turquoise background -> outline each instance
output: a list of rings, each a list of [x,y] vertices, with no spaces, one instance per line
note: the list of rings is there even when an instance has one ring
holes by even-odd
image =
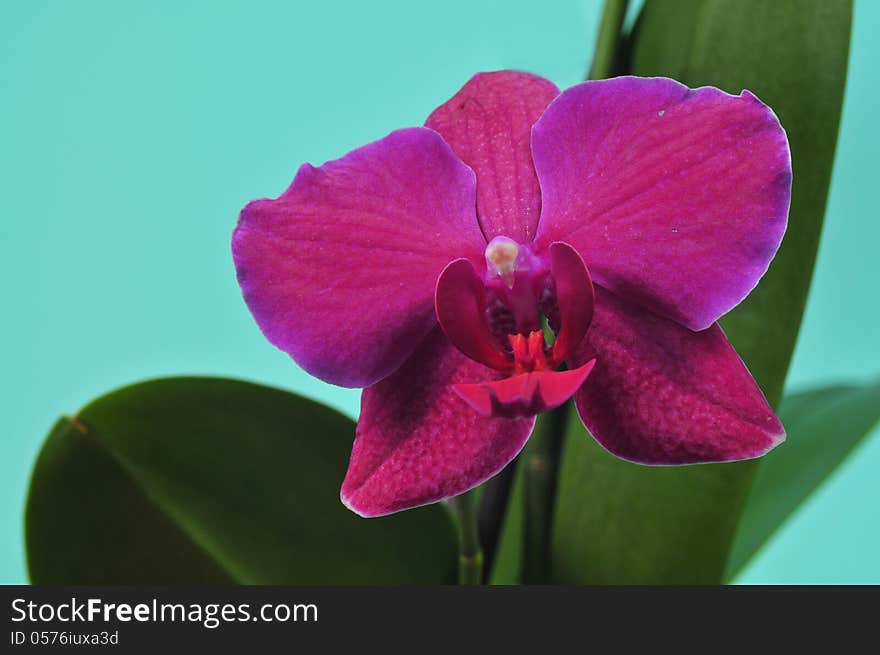
[[[0,163],[3,297],[2,348],[3,453],[0,468],[0,583],[25,582],[21,513],[31,466],[41,441],[56,417],[115,387],[146,378],[179,374],[217,374],[259,381],[299,391],[356,415],[359,392],[334,388],[310,378],[262,338],[239,297],[229,253],[229,239],[239,208],[252,197],[278,195],[302,161],[321,163],[402,126],[418,124],[477,70],[516,67],[543,74],[564,88],[583,79],[601,10],[598,1],[527,2],[447,0],[443,3],[383,2],[42,2],[31,0],[0,5]],[[808,309],[789,378],[790,390],[838,381],[871,379],[878,375],[878,185],[876,112],[880,99],[874,65],[879,56],[880,2],[857,2],[849,80],[827,220]],[[880,522],[877,508],[880,441],[876,432],[790,522],[742,575],[740,582],[880,582]]]

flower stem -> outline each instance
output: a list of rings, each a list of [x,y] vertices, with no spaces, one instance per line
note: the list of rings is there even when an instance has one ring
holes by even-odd
[[[524,461],[525,489],[525,505],[522,579],[525,584],[545,583],[550,582],[552,527],[561,454],[571,401],[542,416]],[[621,59],[622,27],[627,12],[628,0],[606,0],[602,15],[592,64],[589,73],[589,79],[604,79],[615,73]]]
[[[533,437],[525,464],[525,506],[522,581],[527,584],[540,584],[550,582],[550,557],[552,534],[552,525],[560,457],[570,403],[566,403],[541,416],[537,432]]]
[[[597,37],[597,41],[592,64],[588,75],[589,79],[603,79],[613,75],[617,59],[622,26],[627,12],[628,0],[606,0]]]
[[[488,585],[491,576],[506,515],[514,479],[519,468],[518,464],[519,458],[515,458],[502,471],[482,485],[482,494],[479,501],[478,516],[479,537],[483,553],[483,583]]]
[[[483,557],[479,537],[476,508],[476,490],[472,490],[451,499],[450,504],[457,518],[459,545],[459,564],[458,583],[462,585],[478,585],[482,583]]]

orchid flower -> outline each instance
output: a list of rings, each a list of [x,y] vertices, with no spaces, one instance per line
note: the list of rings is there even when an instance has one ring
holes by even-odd
[[[785,230],[790,199],[791,165],[786,135],[772,111],[747,90],[735,97],[710,86],[692,90],[671,79],[626,77],[582,83],[562,92],[544,78],[521,72],[505,71],[476,75],[420,127],[402,129],[316,168],[305,163],[281,197],[253,201],[244,208],[232,240],[234,260],[245,300],[265,336],[311,374],[331,384],[364,388],[353,451],[340,496],[360,516],[377,516],[433,502],[465,492],[500,471],[521,451],[533,428],[535,415],[574,398],[579,416],[594,438],[613,455],[641,464],[676,465],[760,457],[784,439],[783,427],[716,321],[753,290],[777,251]]]

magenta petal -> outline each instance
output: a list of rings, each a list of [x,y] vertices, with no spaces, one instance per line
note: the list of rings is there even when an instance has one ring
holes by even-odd
[[[443,270],[437,283],[435,294],[435,306],[437,318],[446,335],[455,346],[470,358],[497,370],[504,371],[513,367],[512,357],[505,352],[498,341],[491,333],[486,318],[486,290],[472,263],[466,259],[459,259],[452,262]]]
[[[451,259],[465,256],[481,263],[485,244],[474,214],[474,174],[436,133],[425,128],[403,129],[317,168],[304,164],[288,190],[277,199],[256,200],[245,207],[233,237],[233,257],[245,299],[265,337],[294,358],[307,372],[334,384],[357,387],[372,384],[397,369],[436,323],[433,300],[436,278]]]
[[[693,91],[671,79],[624,77],[580,84],[559,95],[533,129],[533,154],[542,193],[542,214],[536,242],[546,245],[559,239],[568,242],[581,253],[596,283],[695,330],[707,327],[747,296],[765,272],[778,247],[785,230],[790,199],[791,165],[786,135],[772,111],[747,90],[735,97],[708,86]]]
[[[592,326],[574,358],[575,362],[596,358],[595,369],[575,396],[580,418],[600,444],[616,456],[642,464],[669,465],[738,460],[759,457],[784,440],[784,429],[749,372],[717,324],[701,332],[693,332],[668,319],[656,316],[597,287],[597,299]]]
[[[453,97],[433,112],[426,122],[426,126],[438,131],[451,146],[458,156],[477,173],[477,207],[480,223],[487,240],[503,234],[523,244],[533,239],[540,212],[540,191],[531,158],[530,135],[532,126],[559,91],[556,86],[544,78],[518,71],[501,71],[477,74]]]
[[[360,417],[348,471],[341,492],[343,502],[361,516],[378,516],[433,502],[462,493],[494,475],[516,456],[526,442],[534,424],[534,418],[509,419],[480,417],[452,391],[452,385],[496,378],[497,373],[469,359],[453,346],[438,327],[431,333],[402,367],[386,379],[363,391]]]
[[[559,312],[560,327],[552,348],[553,362],[562,362],[582,340],[591,322],[594,309],[594,292],[590,275],[582,259],[575,249],[567,243],[555,242],[550,246],[550,269],[554,282]]]
[[[579,368],[565,371],[541,371],[517,375],[496,381],[464,384],[458,384],[453,387],[454,391],[476,411],[483,416],[509,417],[532,416],[559,406],[571,397],[583,383],[595,364],[595,360],[591,360]]]

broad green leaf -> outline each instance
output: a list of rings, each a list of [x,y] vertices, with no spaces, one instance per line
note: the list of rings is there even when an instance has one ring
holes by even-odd
[[[727,569],[727,579],[733,578],[749,560],[787,519],[880,422],[880,383],[862,386],[840,386],[807,391],[784,398],[780,410],[780,415],[788,431],[788,440],[785,448],[778,448],[766,456],[759,467],[738,528]]]
[[[788,134],[792,152],[794,175],[792,205],[786,238],[767,275],[748,299],[721,321],[726,331],[774,407],[779,401],[806,299],[826,202],[844,88],[852,6],[848,0],[647,0],[638,24],[629,59],[632,74],[670,76],[692,86],[713,85],[734,93],[748,88],[775,110]],[[721,581],[732,541],[758,462],[669,468],[644,468],[615,459],[594,443],[575,416],[571,419],[564,451],[554,533],[553,576],[559,582],[673,583]]]
[[[289,393],[244,382],[209,378],[172,378],[129,386],[96,400],[72,419],[61,419],[50,434],[36,462],[26,512],[26,539],[30,578],[37,583],[115,583],[232,582],[248,584],[352,584],[441,583],[454,581],[456,562],[455,538],[451,523],[438,505],[379,519],[361,519],[342,506],[338,494],[354,434],[354,422],[331,409]]]

